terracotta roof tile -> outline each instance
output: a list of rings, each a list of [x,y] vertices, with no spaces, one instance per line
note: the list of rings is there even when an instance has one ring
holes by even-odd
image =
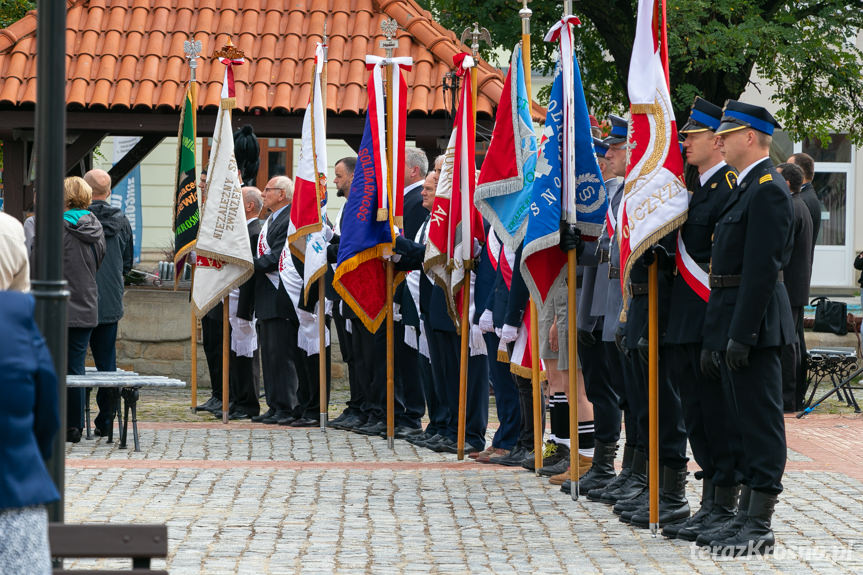
[[[218,107],[224,67],[213,60],[212,53],[230,39],[246,53],[246,64],[235,69],[237,99],[239,108],[298,113],[304,109],[308,98],[315,43],[321,39],[325,23],[329,39],[327,107],[332,114],[363,114],[367,105],[365,55],[382,55],[380,21],[391,16],[399,25],[397,56],[412,56],[415,67],[405,75],[408,85],[408,109],[411,116],[442,115],[448,111],[450,98],[444,95],[441,78],[452,69],[452,56],[465,49],[454,33],[437,24],[414,0],[67,0],[66,44],[67,48],[67,103],[72,107],[122,109],[179,109],[190,71],[183,53],[183,43],[191,33],[204,45],[198,69],[199,105],[205,109]],[[32,12],[0,32],[0,104],[13,106],[35,103],[35,50],[36,14]],[[481,60],[478,69],[478,114],[490,117],[503,87],[503,73]],[[541,119],[539,107],[534,108],[535,117]]]

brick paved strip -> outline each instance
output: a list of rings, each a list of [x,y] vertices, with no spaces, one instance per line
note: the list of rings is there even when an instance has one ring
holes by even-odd
[[[350,461],[341,462],[289,461],[207,460],[192,459],[176,460],[124,460],[66,459],[66,468],[86,469],[229,469],[304,470],[347,470],[370,471],[382,469],[397,471],[414,471],[451,470],[466,471],[470,468],[474,470],[519,472],[526,473],[524,469],[493,465],[483,465],[470,462],[386,462]]]

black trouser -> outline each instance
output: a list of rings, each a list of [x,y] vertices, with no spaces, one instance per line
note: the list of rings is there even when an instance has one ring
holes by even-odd
[[[439,349],[440,345],[434,331],[428,328],[427,323],[425,331],[429,349],[428,372],[424,377],[428,377],[424,381],[424,391],[429,418],[429,422],[425,431],[430,434],[444,434],[449,417],[449,407],[443,394],[443,384],[439,379],[445,376],[449,366],[442,362],[451,361],[444,356],[445,350]]]
[[[299,379],[302,383],[298,388],[298,405],[294,412],[294,417],[303,417],[318,420],[321,412],[320,395],[320,354],[308,355],[302,350],[298,350],[302,358],[303,377]],[[324,405],[325,414],[331,389],[331,346],[326,346],[325,369],[327,401]]]
[[[704,477],[713,481],[715,485],[726,487],[736,485],[738,478],[735,473],[735,461],[740,452],[739,433],[735,426],[730,425],[732,405],[727,381],[712,381],[703,376],[700,366],[701,343],[689,343],[665,346],[663,350],[667,359],[672,383],[680,394],[686,430],[694,458],[704,473]]]
[[[796,386],[794,401],[794,406],[795,410],[802,410],[808,385],[807,377],[808,367],[808,359],[803,322],[804,318],[804,314],[803,307],[793,307],[792,312],[795,319],[798,342],[798,346],[797,350],[799,361],[797,365]]]
[[[232,349],[229,358],[229,410],[245,413],[252,417],[260,414],[260,406],[254,385],[253,362],[253,357],[237,356]]]
[[[452,421],[457,421],[458,407],[459,361],[459,341],[457,332],[449,332],[431,329],[427,334],[429,340],[430,358],[435,394],[439,402],[439,412],[432,423],[440,427],[439,433],[454,441],[457,440],[457,428],[451,425]]]
[[[518,446],[527,451],[532,451],[534,447],[534,435],[533,398],[532,383],[530,379],[516,375],[515,377],[519,394],[519,401],[521,416],[521,426],[518,441]]]
[[[118,322],[98,324],[91,332],[89,346],[93,356],[94,362],[98,371],[116,371],[116,339]],[[107,433],[107,429],[112,423],[119,400],[120,392],[119,388],[98,388],[96,398],[99,412],[94,421],[94,427]]]
[[[374,413],[374,408],[370,397],[372,384],[375,372],[375,336],[365,328],[364,324],[358,319],[352,319],[352,328],[351,339],[354,365],[357,376],[357,389],[352,391],[352,396],[362,417],[376,421],[380,418],[380,413]]]
[[[352,339],[353,333],[347,331],[346,324],[346,320],[339,310],[341,302],[334,302],[333,311],[333,324],[338,337],[342,360],[346,364],[350,392],[350,396],[347,402],[345,412],[350,415],[360,415],[362,412],[361,408],[362,402],[362,393],[359,381],[360,375],[354,360],[354,353]],[[359,320],[352,320],[352,331],[356,330]]]
[[[621,423],[621,411],[619,403],[619,397],[614,388],[610,364],[617,361],[616,349],[613,357],[607,357],[606,347],[601,340],[602,333],[601,329],[593,332],[597,342],[591,346],[583,345],[579,346],[579,356],[583,373],[587,398],[593,405],[593,409],[595,432],[595,439],[605,444],[616,444],[620,437]]]
[[[626,435],[625,444],[634,447],[642,448],[643,444],[640,435],[639,420],[647,416],[648,406],[641,399],[641,395],[639,391],[639,382],[633,370],[630,358],[618,350],[618,358],[621,364],[621,370],[623,377],[623,396],[625,400],[624,416]]]
[[[298,372],[295,362],[295,357],[297,346],[298,325],[290,320],[281,318],[259,320],[261,338],[259,347],[261,351],[262,371],[267,404],[270,408],[283,413],[290,413],[297,406]]]
[[[792,315],[795,322],[795,326],[798,330],[798,339],[780,349],[780,354],[782,381],[782,398],[784,411],[788,412],[795,411],[802,403],[802,397],[805,393],[804,379],[802,370],[803,366],[803,356],[805,352],[805,340],[801,347],[800,335],[803,311],[801,307],[791,307]]]
[[[212,319],[206,315],[201,318],[202,342],[202,346],[206,357],[211,387],[211,395],[221,401],[222,397],[222,342],[223,320]]]
[[[685,468],[687,462],[686,451],[686,434],[679,395],[672,386],[668,373],[667,361],[660,355],[658,380],[659,430],[659,463],[673,469]],[[638,410],[637,421],[639,432],[639,448],[649,451],[649,407],[648,402],[649,374],[648,365],[642,361],[637,351],[633,349],[630,354],[629,362],[637,384],[636,388],[637,396],[636,402],[645,407]]]
[[[726,367],[723,353],[722,374],[723,382],[730,382],[735,412],[733,424],[740,432],[742,456],[738,461],[737,467],[743,478],[743,483],[753,490],[775,494],[782,492],[781,480],[784,472],[787,454],[784,419],[782,404],[782,385],[779,347],[751,348],[749,356],[749,366],[734,372]]]
[[[425,402],[421,380],[418,375],[419,363],[417,350],[409,346],[405,340],[405,326],[403,322],[395,322],[394,327],[394,333],[395,337],[394,352],[398,374],[395,387],[395,405],[400,405],[401,409],[395,411],[395,425],[404,427],[417,428],[421,427],[421,421],[425,411]]]

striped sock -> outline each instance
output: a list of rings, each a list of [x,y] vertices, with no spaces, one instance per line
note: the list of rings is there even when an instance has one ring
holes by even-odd
[[[594,422],[592,419],[591,421],[579,422],[578,427],[579,454],[586,457],[593,457],[594,453]]]
[[[569,405],[565,394],[559,392],[552,395],[549,399],[550,423],[551,431],[550,440],[556,443],[565,445],[569,447],[570,441],[569,418]]]

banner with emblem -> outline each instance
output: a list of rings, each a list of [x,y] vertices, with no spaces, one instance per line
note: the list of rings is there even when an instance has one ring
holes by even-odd
[[[203,206],[196,246],[196,269],[192,292],[193,307],[197,316],[201,317],[224,298],[235,287],[246,281],[253,273],[253,264],[243,204],[242,192],[234,152],[234,143],[229,110],[224,99],[216,120],[208,172],[207,196]]]
[[[196,130],[194,92],[193,85],[190,85],[185,95],[178,137],[178,153],[173,226],[175,251],[173,260],[176,267],[176,279],[182,276],[181,272],[187,255],[194,247],[197,236],[200,215],[196,182]]]
[[[480,172],[475,195],[476,206],[504,243],[512,249],[516,249],[523,239],[526,229],[528,211],[532,200],[532,190],[537,157],[537,143],[530,111],[531,101],[528,97],[521,48],[518,43],[513,50],[510,66],[498,106],[495,124],[488,150]]]
[[[464,262],[473,259],[473,249],[475,241],[485,243],[485,235],[482,217],[474,203],[476,180],[474,141],[475,128],[471,94],[471,78],[470,69],[475,65],[472,57],[464,52],[453,57],[457,72],[462,78],[462,88],[454,126],[447,148],[432,209],[423,268],[430,278],[441,287],[446,295],[448,314],[457,328],[461,322],[461,307],[463,298],[459,296],[466,276]]]
[[[590,122],[582,87],[579,69],[570,45],[567,59],[562,59],[555,71],[545,125],[540,143],[522,260],[520,268],[532,297],[538,303],[544,303],[549,293],[565,280],[567,254],[559,249],[560,224],[562,220],[574,223],[585,237],[596,237],[601,233],[607,209],[607,194],[594,153]],[[558,23],[546,38],[558,38],[553,32],[564,35]],[[564,73],[568,68],[562,62],[571,62],[572,67],[569,73]],[[566,89],[567,81],[574,84]],[[572,135],[568,138],[564,135],[568,132]],[[567,98],[573,100],[567,105]],[[568,107],[573,113],[567,114]]]
[[[350,193],[344,208],[337,264],[332,286],[357,315],[369,331],[376,332],[386,314],[386,271],[382,257],[391,250],[395,240],[394,220],[397,207],[388,195],[384,179],[386,172],[386,150],[383,102],[381,86],[381,59],[377,59],[369,76],[369,104]],[[394,279],[395,286],[404,278],[404,273],[397,273]],[[399,99],[399,106],[406,106],[406,98]]]
[[[632,54],[628,83],[631,115],[630,126],[630,148],[625,180],[624,195],[620,205],[618,218],[622,284],[628,295],[628,277],[633,264],[641,254],[663,237],[683,224],[687,216],[689,197],[683,178],[683,162],[679,147],[676,124],[658,41],[659,27],[654,26],[655,0],[639,0],[636,33]]]

